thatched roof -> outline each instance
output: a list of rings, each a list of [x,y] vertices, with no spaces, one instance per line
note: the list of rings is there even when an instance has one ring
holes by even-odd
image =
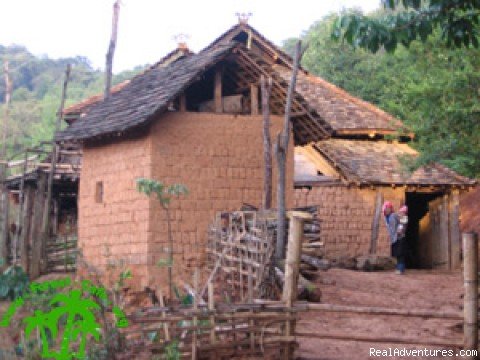
[[[406,144],[383,141],[329,139],[315,143],[313,147],[334,166],[341,176],[349,182],[357,184],[363,184],[414,185],[431,186],[446,185],[455,185],[462,186],[475,184],[473,180],[459,175],[441,164],[434,164],[418,168],[413,173],[408,170],[408,163],[419,155],[416,151]]]

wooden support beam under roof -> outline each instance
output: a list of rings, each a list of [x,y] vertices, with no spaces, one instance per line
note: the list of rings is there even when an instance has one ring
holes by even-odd
[[[222,113],[223,111],[222,87],[222,75],[223,69],[219,67],[215,70],[214,87],[214,94],[215,112],[218,113]]]

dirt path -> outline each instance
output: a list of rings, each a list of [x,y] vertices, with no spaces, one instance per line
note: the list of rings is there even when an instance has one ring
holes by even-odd
[[[463,290],[461,273],[420,271],[409,271],[403,276],[395,275],[392,271],[368,273],[337,269],[332,269],[321,274],[318,283],[322,291],[322,303],[349,305],[389,307],[400,309],[434,310],[451,312],[460,311],[462,302],[460,296]],[[459,321],[432,319],[408,318],[387,316],[328,313],[309,313],[303,315],[298,327],[300,332],[326,333],[330,332],[369,336],[442,340],[449,343],[461,341],[463,333],[462,326]],[[396,349],[424,349],[423,346],[331,340],[305,338],[300,340],[299,359],[317,360],[374,359],[369,353],[370,347],[381,350]],[[392,356],[385,359],[448,359],[456,357],[429,356],[411,357]],[[426,347],[430,349],[440,349],[440,347]]]

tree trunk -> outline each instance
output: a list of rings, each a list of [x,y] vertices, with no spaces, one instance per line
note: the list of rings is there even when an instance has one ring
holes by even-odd
[[[104,99],[107,99],[110,95],[112,77],[113,59],[116,45],[117,37],[118,24],[119,12],[120,7],[119,0],[116,0],[113,6],[112,31],[108,51],[106,57],[105,82]]]
[[[270,113],[269,102],[271,94],[272,84],[272,79],[268,78],[268,85],[263,74],[261,77],[262,110],[263,118],[263,134],[264,156],[265,173],[264,176],[264,194],[263,205],[264,209],[270,209],[272,205],[272,156],[271,152],[272,148],[271,144],[270,127]]]
[[[286,162],[288,151],[288,146],[291,126],[290,123],[290,119],[291,107],[294,95],[300,60],[302,55],[301,48],[301,41],[298,41],[296,45],[292,74],[288,90],[285,108],[284,127],[282,131],[278,136],[275,146],[275,151],[277,160],[278,168],[277,199],[277,219],[278,223],[277,230],[277,240],[275,252],[275,257],[277,262],[284,258],[285,246],[286,213],[285,202],[286,170]]]

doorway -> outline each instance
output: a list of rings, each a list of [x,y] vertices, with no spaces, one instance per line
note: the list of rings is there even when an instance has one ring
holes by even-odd
[[[430,193],[412,192],[406,192],[405,196],[406,204],[408,208],[409,223],[407,228],[406,237],[407,250],[406,259],[406,264],[408,268],[433,268],[433,263],[432,254],[434,250],[433,246],[435,242],[432,235],[430,213],[430,203],[437,199],[442,197],[443,193],[439,192]]]

